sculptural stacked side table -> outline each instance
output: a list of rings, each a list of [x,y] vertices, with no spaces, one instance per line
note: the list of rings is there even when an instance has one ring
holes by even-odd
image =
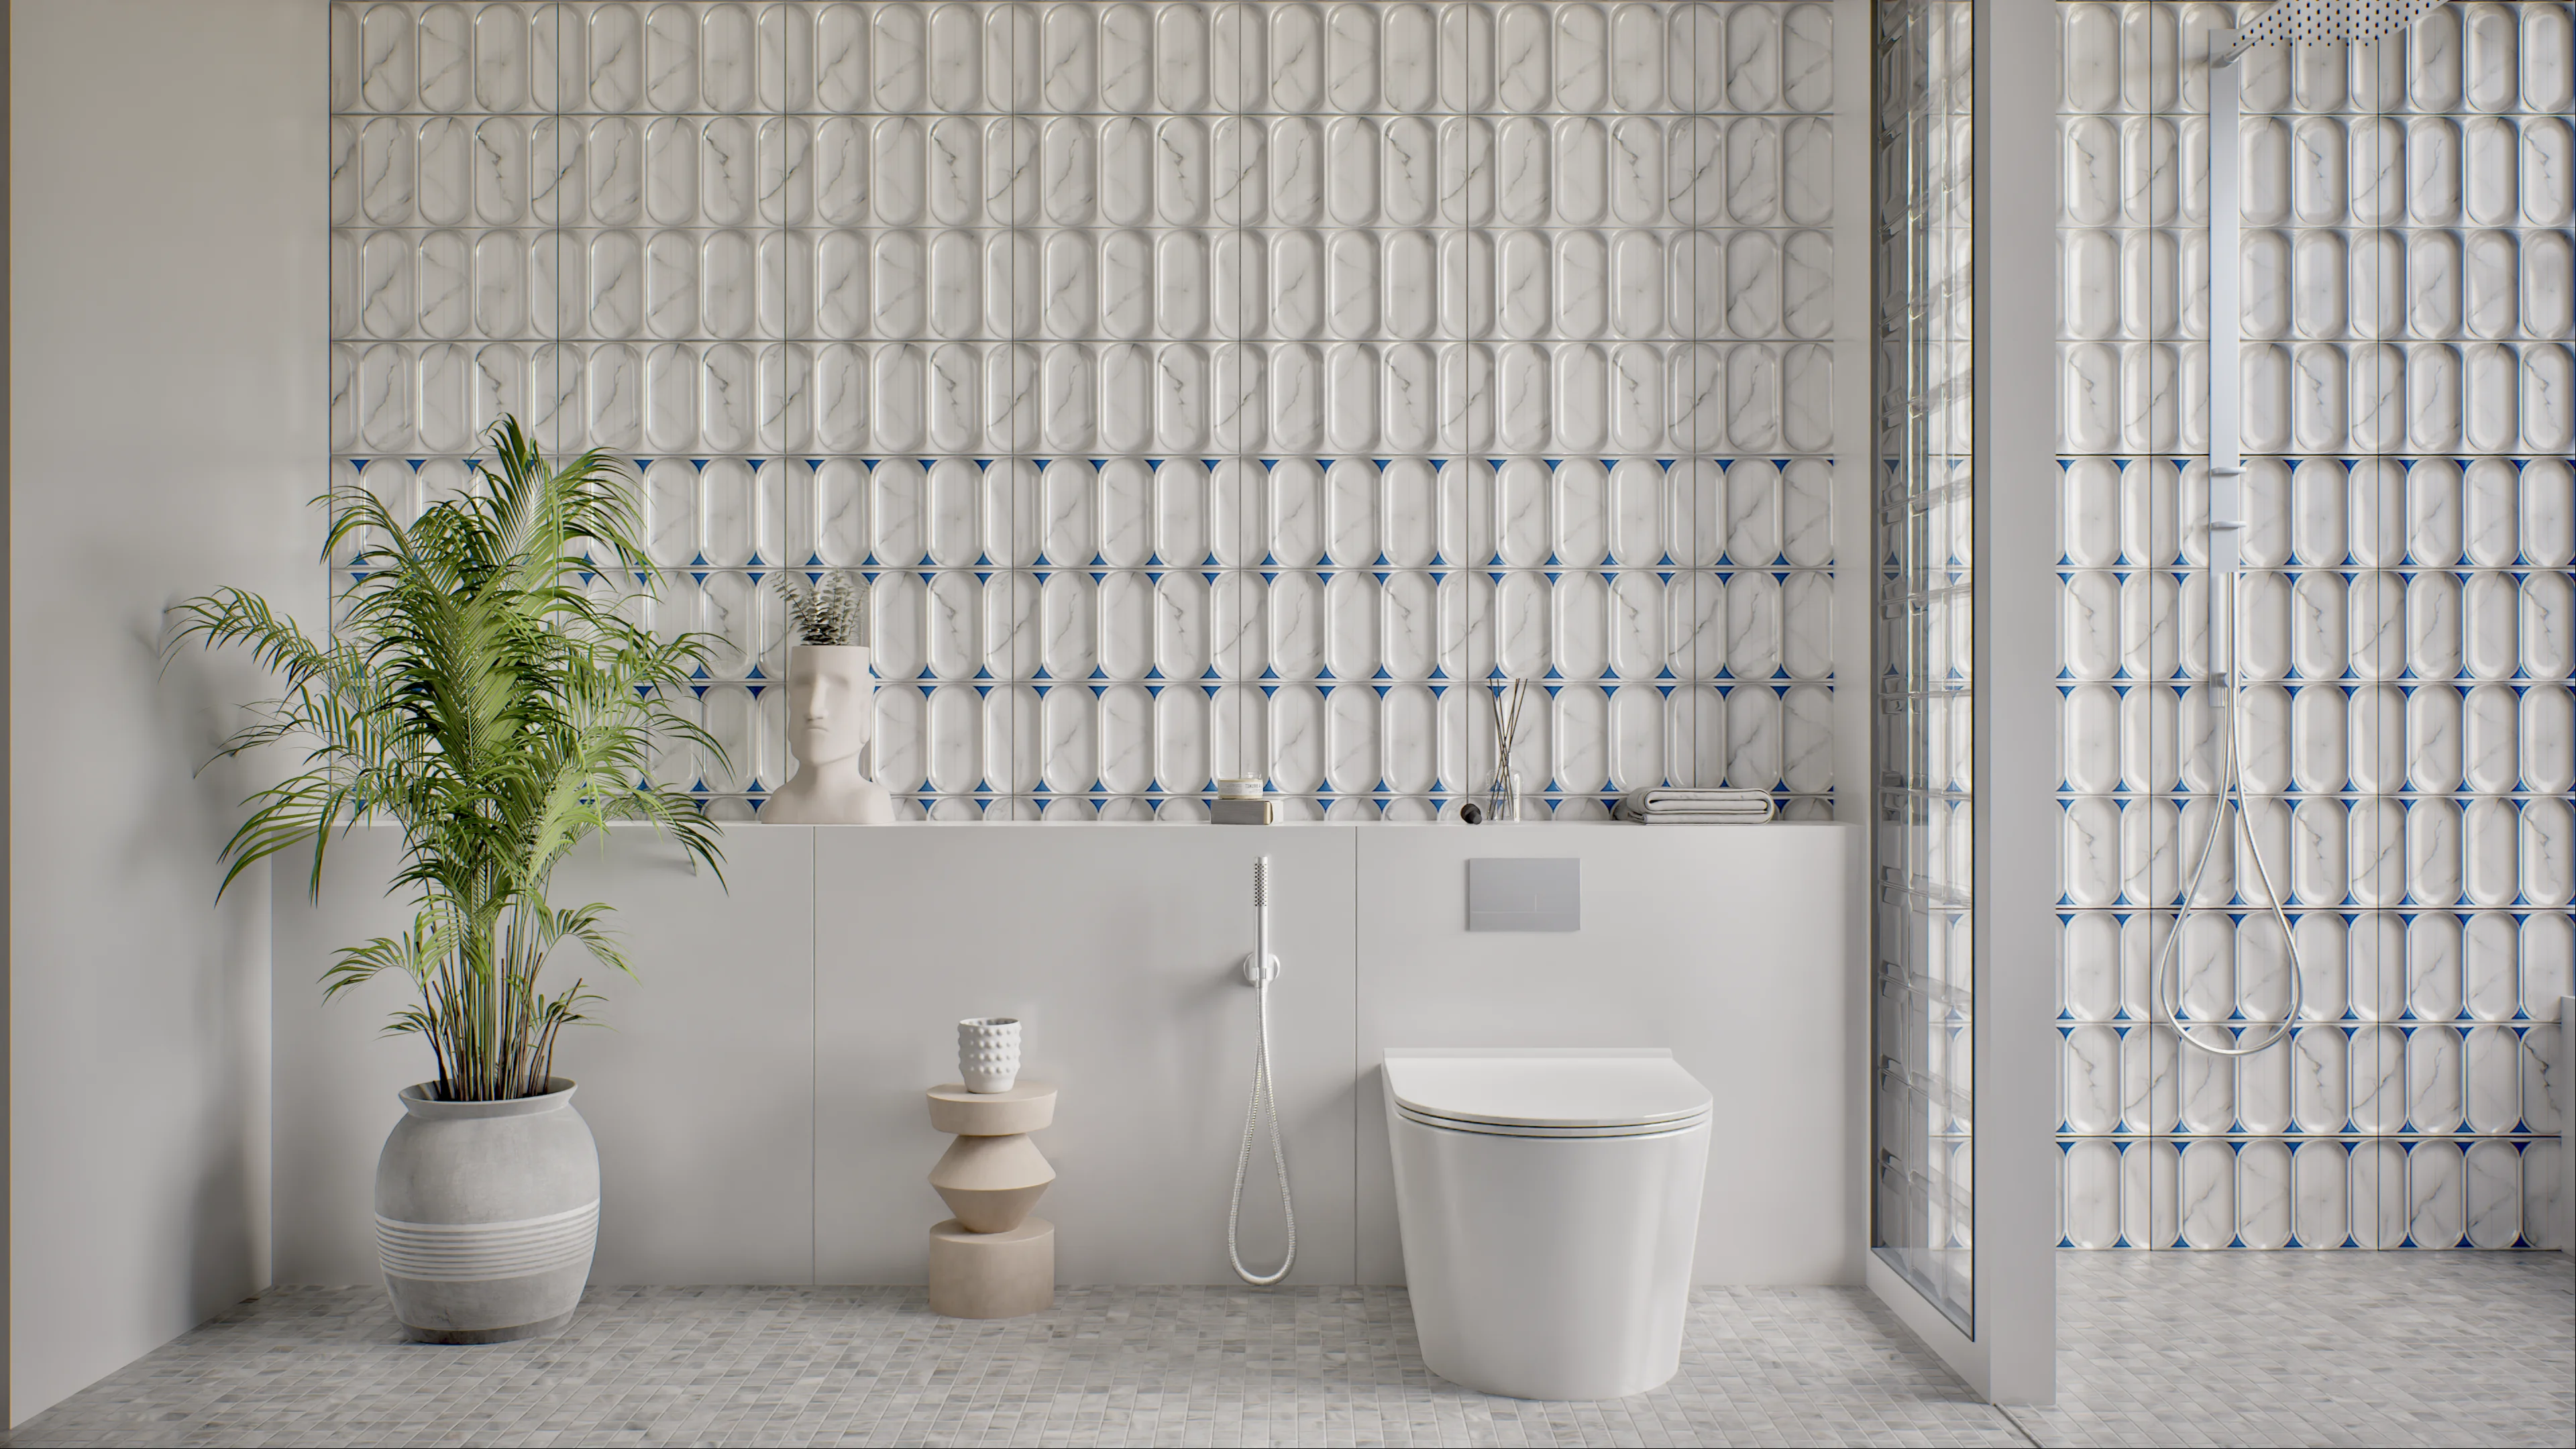
[[[1052,1085],[1023,1081],[1003,1092],[979,1095],[954,1082],[928,1090],[931,1125],[957,1138],[930,1173],[930,1181],[955,1216],[931,1229],[928,1276],[932,1311],[951,1317],[983,1319],[1015,1317],[1039,1311],[1053,1304],[1054,1226],[1031,1212],[1056,1173],[1026,1134],[1051,1126],[1057,1091]]]

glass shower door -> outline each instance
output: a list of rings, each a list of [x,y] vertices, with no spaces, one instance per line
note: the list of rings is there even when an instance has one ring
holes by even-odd
[[[1877,457],[1873,893],[1873,1250],[1966,1333],[1974,1334],[1971,1030],[1974,1022],[1972,858],[1972,453],[1970,295],[1971,6],[1968,0],[1882,0],[1875,12],[1877,247],[1876,352]]]

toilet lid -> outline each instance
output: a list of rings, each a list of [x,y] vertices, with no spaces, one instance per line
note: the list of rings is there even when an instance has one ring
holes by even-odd
[[[1620,1128],[1684,1122],[1707,1113],[1713,1100],[1708,1090],[1667,1056],[1389,1056],[1384,1063],[1387,1083],[1398,1105],[1414,1113],[1461,1122],[1536,1128]]]

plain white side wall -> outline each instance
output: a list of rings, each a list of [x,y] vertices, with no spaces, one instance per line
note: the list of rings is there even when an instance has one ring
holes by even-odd
[[[17,0],[11,75],[11,362],[11,1261],[9,1423],[18,1422],[264,1286],[268,1272],[268,891],[255,879],[215,909],[215,851],[234,818],[240,772],[189,773],[259,682],[235,664],[158,666],[164,605],[224,583],[256,587],[308,617],[322,596],[308,499],[325,481],[326,8],[312,0]]]

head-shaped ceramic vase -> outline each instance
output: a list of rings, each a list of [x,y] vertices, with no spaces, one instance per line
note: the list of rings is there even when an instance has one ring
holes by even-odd
[[[869,672],[871,651],[863,646],[796,645],[791,649],[787,705],[789,740],[796,757],[807,770],[842,765],[855,759],[869,742],[873,709],[874,682]]]
[[[787,688],[787,734],[798,767],[793,777],[763,807],[760,818],[781,824],[877,823],[891,820],[891,803],[885,792],[860,773],[857,760],[871,738],[874,682],[869,670],[872,651],[863,646],[797,645],[790,646]]]

